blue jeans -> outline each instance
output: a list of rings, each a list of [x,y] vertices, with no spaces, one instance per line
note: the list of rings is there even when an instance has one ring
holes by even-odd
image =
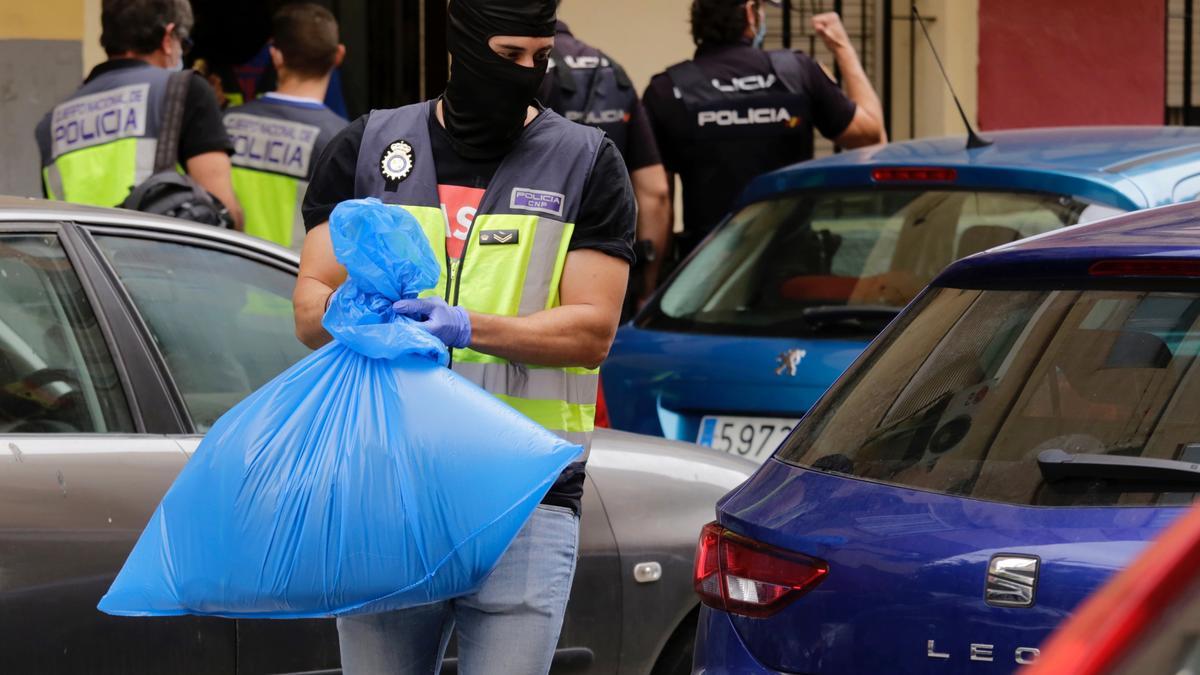
[[[384,613],[350,616],[337,619],[343,675],[433,675],[439,673],[442,659],[452,631],[457,627],[459,674],[543,675],[549,671],[561,629],[576,564],[578,541],[578,518],[566,508],[539,505],[477,592],[440,603]]]

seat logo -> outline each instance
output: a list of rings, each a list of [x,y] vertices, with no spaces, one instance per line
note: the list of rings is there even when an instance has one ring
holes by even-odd
[[[797,369],[803,359],[807,354],[806,350],[800,349],[789,349],[775,358],[779,365],[775,370],[776,376],[782,376],[786,373],[788,376],[795,377],[797,373]]]
[[[1035,601],[1040,561],[1037,557],[1011,554],[997,554],[992,557],[989,563],[985,586],[985,600],[989,605],[999,607],[1031,607]]]

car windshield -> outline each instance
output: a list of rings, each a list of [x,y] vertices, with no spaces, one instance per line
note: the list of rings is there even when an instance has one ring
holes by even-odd
[[[709,239],[662,293],[658,304],[640,318],[639,325],[649,328],[741,335],[791,336],[818,334],[824,337],[873,336],[952,260],[1028,236],[1118,213],[1116,209],[1057,195],[965,190],[875,190],[803,192],[754,203],[737,212]]]
[[[1188,503],[1200,489],[1194,477],[1184,485],[1158,481],[1132,470],[1123,475],[1091,476],[1086,464],[1055,479],[1038,460],[1078,454],[1122,457],[1127,466],[1146,459],[1200,462],[1200,293],[1116,290],[981,290],[933,289],[873,346],[867,357],[834,386],[783,445],[776,457],[798,465],[919,489],[1010,503],[1042,505],[1135,505]]]

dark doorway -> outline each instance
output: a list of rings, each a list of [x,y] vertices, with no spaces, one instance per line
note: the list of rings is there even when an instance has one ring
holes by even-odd
[[[448,68],[445,46],[445,0],[315,0],[332,11],[339,21],[342,41],[347,47],[347,57],[339,73],[340,87],[346,114],[351,120],[374,108],[394,107],[436,96],[444,89]],[[227,90],[255,95],[271,90],[274,80],[269,68],[248,69],[244,65],[260,56],[270,34],[270,17],[274,10],[292,0],[191,0],[196,17],[194,59],[203,59],[207,66],[220,75]]]

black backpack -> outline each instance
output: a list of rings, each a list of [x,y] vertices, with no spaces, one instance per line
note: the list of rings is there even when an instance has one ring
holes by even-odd
[[[179,218],[199,223],[229,228],[234,226],[233,218],[222,202],[197,183],[194,179],[177,171],[179,141],[182,130],[185,101],[192,71],[182,71],[172,74],[168,80],[163,125],[158,140],[153,174],[134,188],[120,206],[127,209]]]

